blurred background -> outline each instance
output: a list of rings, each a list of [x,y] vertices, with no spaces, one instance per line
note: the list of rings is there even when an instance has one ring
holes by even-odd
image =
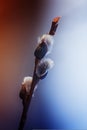
[[[59,21],[59,25],[55,36],[54,37],[55,41],[52,52],[48,57],[52,58],[54,60],[55,64],[54,68],[50,71],[45,79],[39,82],[38,87],[35,93],[33,98],[28,112],[28,116],[26,124],[25,129],[69,129],[87,129],[87,1],[85,0],[25,0],[0,0],[0,130],[17,130],[22,111],[22,103],[19,97],[19,92],[22,81],[25,76],[32,76],[33,72],[34,64],[34,57],[33,53],[37,44],[37,38],[43,34],[49,32],[51,24],[53,18],[57,16],[61,16],[61,20]]]

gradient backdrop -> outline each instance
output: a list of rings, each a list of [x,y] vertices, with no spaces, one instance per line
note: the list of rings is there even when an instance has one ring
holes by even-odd
[[[24,77],[29,75],[32,76],[34,64],[34,50],[37,44],[37,38],[43,34],[49,31],[52,19],[57,16],[62,16],[61,20],[60,20],[58,29],[54,38],[55,42],[52,53],[48,56],[54,60],[55,64],[54,68],[51,70],[45,79],[39,82],[39,86],[35,93],[35,97],[32,100],[28,114],[28,118],[25,126],[25,130],[32,129],[77,129],[87,129],[87,1],[85,0],[24,0],[0,0],[0,130],[17,130],[22,110],[22,104],[19,98],[19,92],[21,83]]]

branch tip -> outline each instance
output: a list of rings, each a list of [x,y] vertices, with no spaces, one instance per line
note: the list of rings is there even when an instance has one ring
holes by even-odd
[[[59,16],[60,17],[55,17],[52,22],[58,23],[61,17]]]

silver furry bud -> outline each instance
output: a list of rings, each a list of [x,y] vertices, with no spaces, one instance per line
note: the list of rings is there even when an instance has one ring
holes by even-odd
[[[47,51],[46,55],[50,53],[52,49],[54,41],[53,36],[48,34],[44,34],[44,35],[41,36],[43,37],[38,38],[38,43],[41,44],[43,42],[46,44],[47,48],[48,51]]]
[[[48,34],[44,34],[41,38],[38,39],[38,45],[36,49],[35,50],[34,54],[36,57],[37,58],[41,60],[43,57],[51,52],[53,45],[53,40],[54,42],[53,38],[54,37]]]
[[[45,77],[47,74],[50,68],[51,69],[53,67],[54,63],[50,58],[45,58],[41,60],[37,66],[36,73],[37,76],[41,79],[45,78]]]
[[[24,77],[21,88],[19,96],[20,96],[20,98],[24,99],[26,95],[28,95],[30,91],[32,82],[32,77],[28,76],[26,77]],[[37,84],[34,89],[34,92],[36,90],[37,86]]]
[[[22,84],[22,88],[25,88],[27,93],[29,93],[31,86],[32,81],[32,77],[28,76],[26,77],[24,77]]]

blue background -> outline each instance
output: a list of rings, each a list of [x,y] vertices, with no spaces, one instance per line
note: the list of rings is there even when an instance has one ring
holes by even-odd
[[[0,108],[0,129],[3,130],[7,129],[12,130],[17,130],[22,111],[22,105],[21,101],[19,97],[19,92],[23,78],[28,75],[33,76],[34,60],[34,50],[37,44],[37,38],[43,34],[49,32],[50,27],[52,19],[57,16],[61,16],[61,20],[59,21],[59,25],[55,36],[54,37],[55,40],[52,52],[48,57],[52,58],[55,64],[54,68],[50,71],[45,79],[39,82],[38,88],[34,94],[34,98],[33,98],[28,112],[28,116],[26,124],[24,129],[67,129],[87,129],[87,1],[85,0],[28,0],[30,1],[16,0],[0,0],[0,62]]]

